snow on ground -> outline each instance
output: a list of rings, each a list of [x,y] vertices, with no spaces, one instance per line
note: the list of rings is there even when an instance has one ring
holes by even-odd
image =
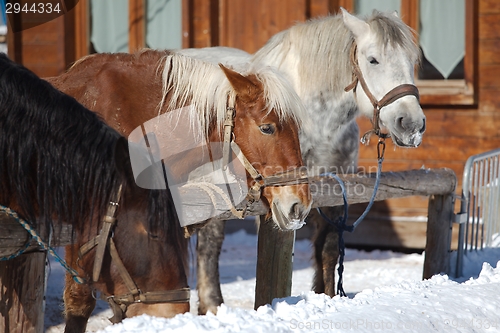
[[[344,288],[348,296],[331,298],[322,294],[318,295],[311,292],[313,270],[311,266],[311,243],[307,240],[296,241],[291,297],[273,300],[273,304],[260,307],[257,311],[253,310],[257,236],[246,234],[243,230],[226,236],[220,262],[222,290],[225,301],[216,315],[197,316],[197,291],[192,291],[191,312],[168,319],[145,316],[127,319],[119,324],[113,325],[106,319],[112,315],[106,304],[100,302],[89,322],[86,332],[117,333],[146,332],[150,333],[171,332],[314,332],[337,331],[370,332],[500,332],[500,266],[497,262],[500,258],[500,248],[469,254],[464,261],[464,278],[452,279],[445,275],[438,275],[422,282],[423,254],[404,254],[387,251],[377,251],[367,252],[348,249],[346,253],[344,279]],[[63,332],[62,306],[63,270],[58,264],[52,262],[46,297],[45,332],[56,333]],[[194,269],[189,282],[192,287],[196,285]]]

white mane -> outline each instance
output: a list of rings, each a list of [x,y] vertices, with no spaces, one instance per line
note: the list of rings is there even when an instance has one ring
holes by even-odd
[[[163,99],[161,105],[165,103],[168,93],[170,102],[166,105],[169,111],[184,106],[191,105],[190,118],[192,123],[196,120],[208,132],[211,123],[215,123],[217,131],[221,130],[228,101],[236,99],[236,93],[221,68],[215,64],[173,53],[164,56],[163,81]],[[301,100],[290,85],[281,75],[278,71],[266,66],[253,69],[247,64],[248,70],[243,75],[254,74],[264,87],[264,96],[268,112],[275,112],[281,122],[291,119],[302,126],[307,118],[305,110]]]
[[[316,92],[328,90],[340,94],[343,90],[352,80],[352,67],[350,63],[349,53],[354,37],[350,31],[344,26],[342,15],[335,15],[300,23],[273,36],[266,45],[256,52],[253,59],[254,62],[260,62],[281,68],[285,61],[289,63],[285,66],[296,70],[300,83],[295,86],[300,96],[311,96]],[[371,16],[365,19],[370,26],[380,38],[378,42],[384,46],[389,45],[402,47],[410,58],[417,60],[420,54],[419,48],[415,42],[410,28],[399,19],[391,14],[387,14],[374,11]],[[290,62],[296,65],[291,66]]]

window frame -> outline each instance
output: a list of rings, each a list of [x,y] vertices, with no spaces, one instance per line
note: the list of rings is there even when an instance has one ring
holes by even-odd
[[[477,0],[465,0],[465,44],[464,67],[464,79],[452,80],[419,80],[416,75],[416,84],[419,89],[421,97],[421,104],[426,105],[473,105],[477,103],[477,87],[476,83],[477,63],[477,12]],[[401,5],[401,15],[406,24],[416,31],[419,31],[419,0],[402,0]]]
[[[477,104],[477,41],[478,7],[477,0],[465,0],[465,44],[464,67],[464,79],[424,80],[419,80],[416,67],[415,74],[415,83],[419,90],[420,94],[420,103],[423,105],[455,105],[472,106]],[[401,0],[401,11],[400,15],[403,21],[416,32],[419,31],[419,0]],[[354,8],[354,0],[352,0],[351,8]],[[418,41],[418,32],[416,38]]]

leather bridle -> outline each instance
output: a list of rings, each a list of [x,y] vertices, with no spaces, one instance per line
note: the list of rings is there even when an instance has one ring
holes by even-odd
[[[224,129],[223,138],[223,155],[222,160],[223,170],[226,170],[230,160],[231,150],[233,151],[238,159],[244,167],[254,182],[248,191],[243,208],[239,210],[231,208],[232,214],[241,219],[245,218],[248,208],[255,202],[259,200],[264,187],[275,186],[284,186],[295,185],[308,182],[308,173],[306,169],[301,167],[295,168],[291,170],[283,172],[279,172],[269,176],[264,177],[248,160],[238,146],[233,140],[234,121],[236,114],[236,110],[234,105],[230,105],[226,108],[226,112],[223,125]]]
[[[362,144],[368,144],[371,135],[375,134],[382,140],[390,136],[390,134],[381,132],[379,121],[380,121],[380,112],[382,108],[407,95],[412,95],[416,97],[419,102],[419,92],[417,87],[412,84],[402,84],[389,91],[382,99],[378,100],[375,97],[370,91],[359,66],[357,58],[357,46],[355,42],[353,42],[350,51],[350,59],[353,70],[353,79],[352,83],[345,87],[344,91],[348,93],[351,89],[356,94],[356,88],[359,82],[363,90],[373,106],[372,129],[364,134],[361,140]]]
[[[116,323],[123,321],[128,306],[134,303],[156,304],[157,303],[188,303],[190,299],[190,291],[189,287],[172,290],[149,292],[142,292],[137,286],[128,272],[119,255],[114,242],[112,231],[116,223],[116,211],[118,207],[121,195],[122,186],[120,185],[114,196],[109,203],[106,214],[103,219],[103,224],[100,233],[81,247],[78,254],[80,259],[94,248],[96,249],[93,271],[92,281],[97,282],[99,278],[106,248],[110,253],[112,262],[116,267],[120,275],[128,290],[128,293],[117,295],[101,295],[101,299],[105,300],[109,303],[114,315],[109,321]]]

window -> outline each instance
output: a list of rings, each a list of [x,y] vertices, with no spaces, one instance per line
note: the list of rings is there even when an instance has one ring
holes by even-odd
[[[405,23],[416,31],[422,51],[422,65],[416,69],[416,83],[421,93],[421,105],[472,105],[476,103],[475,88],[475,56],[474,37],[476,33],[476,0],[353,0],[352,8],[356,14],[369,14],[375,8],[383,11],[396,10]]]

